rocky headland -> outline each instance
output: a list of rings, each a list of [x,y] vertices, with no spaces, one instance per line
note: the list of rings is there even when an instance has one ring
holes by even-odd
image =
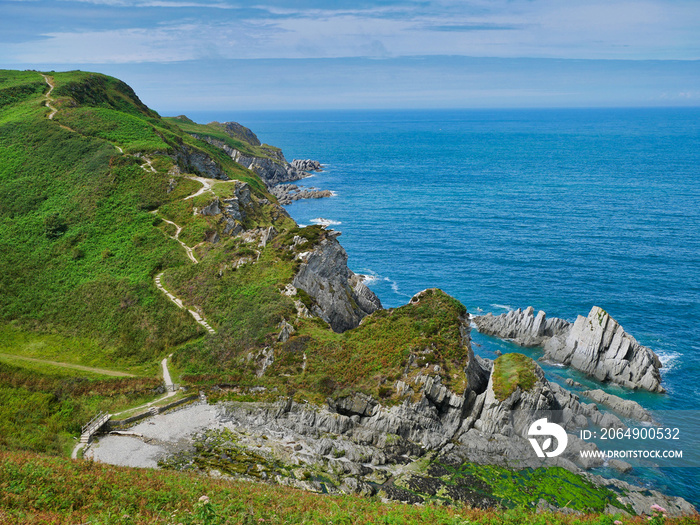
[[[587,317],[579,316],[573,324],[558,318],[546,318],[545,312],[539,311],[536,316],[532,307],[517,310],[495,316],[490,313],[473,319],[480,332],[512,341],[525,347],[541,347],[545,350],[544,359],[570,366],[602,382],[610,382],[632,389],[643,389],[654,392],[664,392],[659,371],[662,365],[657,355],[649,348],[638,343],[634,337],[624,331],[617,321],[601,308],[594,306]]]

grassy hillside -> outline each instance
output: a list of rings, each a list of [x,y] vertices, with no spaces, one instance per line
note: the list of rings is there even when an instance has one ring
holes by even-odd
[[[258,176],[232,161],[224,151],[189,135],[209,135],[250,154],[263,155],[267,149],[232,136],[221,124],[198,125],[186,118],[163,119],[145,106],[127,85],[112,77],[86,72],[49,73],[1,71],[0,96],[4,106],[0,123],[0,276],[0,353],[128,371],[141,378],[157,376],[157,361],[172,351],[183,382],[196,386],[225,382],[273,386],[279,394],[317,401],[359,390],[392,403],[390,382],[401,375],[411,354],[423,364],[441,364],[445,383],[459,392],[464,386],[460,368],[465,357],[457,325],[465,307],[440,292],[419,304],[377,313],[356,330],[335,335],[321,319],[298,319],[294,300],[281,292],[299,269],[298,254],[311,248],[326,235],[321,227],[298,228],[274,203]],[[79,376],[90,382],[98,379],[49,364],[4,357],[5,371],[0,380],[9,406],[31,390],[45,420],[58,417],[61,434],[74,433],[91,409],[109,408],[70,390],[70,400],[81,407],[71,412],[63,408],[64,396],[46,403],[38,398]],[[263,248],[256,241],[224,235],[220,216],[194,213],[213,202],[235,197],[237,182],[212,180],[210,190],[193,197],[201,187],[194,159],[204,160],[226,178],[247,183],[253,193],[241,222],[245,230],[273,226],[279,234]],[[188,307],[203,314],[218,333],[209,335],[186,311],[178,308],[155,286],[154,277],[162,273],[162,284]],[[269,372],[259,378],[256,357],[264,347],[274,347],[278,357]],[[61,445],[23,445],[21,439],[7,439],[8,447],[59,452]],[[276,341],[282,319],[295,325],[296,333],[286,344]],[[26,385],[23,376],[31,370],[39,371],[39,385]],[[180,226],[179,240],[190,248],[199,263],[194,265],[174,236]],[[302,290],[296,298],[310,305],[311,300]],[[206,242],[218,231],[220,242]],[[10,432],[16,437],[29,423]],[[136,380],[112,379],[127,384]]]
[[[149,394],[158,383],[156,362],[166,353],[188,341],[195,345],[206,333],[186,311],[177,308],[153,284],[157,273],[191,264],[181,246],[172,238],[173,228],[161,219],[171,217],[167,212],[201,187],[201,183],[185,177],[200,174],[186,160],[183,152],[205,158],[230,178],[249,183],[254,195],[274,201],[256,175],[236,164],[222,151],[191,137],[147,108],[126,84],[107,76],[83,72],[51,73],[27,72],[0,71],[0,268],[0,347],[2,372],[0,378],[2,446],[65,453],[67,435],[74,435],[95,410],[102,408],[116,409],[128,403],[120,398],[122,390],[135,399]],[[82,365],[131,370],[139,379],[110,379],[119,386],[105,388],[98,376],[22,359],[9,359],[12,354]],[[200,243],[210,225],[206,217],[194,217],[190,208],[186,213],[184,239],[192,245]],[[249,227],[258,219],[270,225],[276,220],[260,207],[260,217],[251,217]],[[32,416],[12,421],[12,413],[22,404]],[[41,428],[30,441],[18,438],[32,427]],[[52,83],[51,106],[58,111],[49,119],[51,111],[45,104]],[[90,382],[92,388],[73,388],[77,380]],[[225,198],[225,182],[215,190]],[[135,383],[148,383],[148,388],[132,388]]]
[[[569,515],[546,513],[538,514],[517,509],[502,511],[482,511],[463,506],[446,507],[437,505],[415,506],[385,502],[356,496],[325,496],[274,485],[244,481],[233,481],[204,478],[188,473],[120,468],[88,462],[77,462],[26,453],[0,453],[0,523],[73,523],[150,525],[155,524],[211,525],[238,524],[323,524],[370,525],[379,524],[404,525],[419,524],[463,525],[480,523],[486,525],[610,525],[618,518],[626,525],[649,523],[644,517],[633,518],[611,515]],[[689,525],[696,522],[694,517],[664,520],[669,525]],[[204,495],[209,501],[200,501]]]

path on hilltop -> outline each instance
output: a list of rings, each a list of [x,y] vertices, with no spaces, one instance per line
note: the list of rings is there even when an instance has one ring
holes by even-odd
[[[169,236],[180,244],[193,264],[199,263],[194,253],[194,249],[186,245],[179,237],[183,228],[174,222],[162,217],[163,221],[177,228],[174,236]],[[49,87],[49,91],[45,95],[45,104],[51,111],[47,118],[52,121],[59,110],[52,104],[55,100],[51,95],[55,87],[55,85],[51,77],[47,75],[41,74],[45,81]],[[199,182],[203,185],[199,190],[183,199],[188,200],[194,198],[207,192],[214,194],[212,187],[215,182],[214,180],[196,176],[186,176],[182,177]],[[182,301],[166,290],[161,284],[160,279],[163,274],[162,271],[155,279],[157,288],[167,295],[179,308],[185,308]],[[144,162],[139,166],[145,171],[153,173],[158,173],[154,167],[151,159],[144,155],[138,155],[129,155]],[[210,333],[215,334],[215,331],[200,314],[193,310],[188,309],[189,313],[192,315],[196,322],[203,326]],[[124,154],[123,148],[111,142],[110,142],[120,153]],[[64,125],[59,123],[61,127],[70,131],[78,133],[76,131]],[[218,182],[236,182],[232,180],[228,181],[215,181]],[[151,212],[157,214],[158,210]]]

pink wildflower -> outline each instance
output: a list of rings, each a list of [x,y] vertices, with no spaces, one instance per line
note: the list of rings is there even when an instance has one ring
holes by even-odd
[[[656,512],[665,513],[667,512],[666,509],[657,504],[654,504],[651,506],[651,510]]]
[[[623,522],[619,520],[616,520],[612,523],[615,525],[623,525]]]
[[[199,502],[205,504],[209,502],[209,497],[205,495],[204,495],[199,498]]]

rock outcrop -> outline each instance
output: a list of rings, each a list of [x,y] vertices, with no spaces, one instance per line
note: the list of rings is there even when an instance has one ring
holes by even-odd
[[[189,452],[168,461],[170,465],[243,474],[249,477],[264,479],[317,492],[375,494],[385,498],[417,503],[429,500],[438,493],[444,498],[483,507],[493,507],[503,504],[491,486],[471,475],[466,490],[452,474],[483,464],[516,470],[543,467],[562,467],[580,476],[575,482],[577,486],[590,482],[596,487],[609,489],[611,498],[600,511],[616,513],[626,509],[642,514],[654,503],[662,504],[672,516],[695,512],[689,502],[614,480],[591,475],[582,470],[602,465],[601,458],[582,459],[580,451],[597,449],[595,445],[568,433],[566,451],[560,457],[538,458],[528,440],[528,431],[533,422],[543,417],[572,429],[589,426],[589,415],[598,413],[596,406],[579,403],[577,396],[547,381],[541,369],[530,360],[537,381],[525,388],[518,387],[506,399],[499,401],[494,391],[494,366],[474,356],[470,350],[464,369],[466,376],[487,379],[487,384],[475,380],[460,394],[450,391],[429,364],[417,372],[411,366],[395,386],[401,401],[388,406],[365,394],[355,393],[332,399],[322,407],[286,400],[275,403],[226,403],[219,427],[224,431],[206,433],[197,449],[206,453]],[[630,470],[629,464],[619,461],[615,468]],[[559,506],[573,502],[569,495]],[[562,484],[567,479],[557,474]]]
[[[542,345],[551,338],[561,334],[568,330],[570,323],[562,319],[556,318],[547,319],[544,311],[539,311],[535,317],[533,307],[529,307],[524,310],[518,309],[496,316],[490,313],[483,316],[477,316],[472,319],[481,333],[511,340],[519,345],[529,347]]]
[[[347,254],[335,237],[338,232],[328,232],[310,251],[302,253],[298,256],[302,263],[292,283],[294,287],[304,290],[313,301],[310,310],[316,315],[328,322],[334,331],[341,332],[356,327],[365,316],[381,308],[381,301],[363,282],[362,278],[354,274],[347,266]]]
[[[583,392],[582,396],[592,400],[609,408],[621,416],[644,422],[651,422],[652,418],[651,413],[645,409],[638,403],[632,400],[627,400],[611,394],[609,394],[600,389],[588,390]]]
[[[294,159],[291,164],[292,167],[300,171],[309,172],[318,171],[322,171],[323,168],[321,164],[317,161],[309,159]]]
[[[514,341],[522,346],[542,346],[545,351],[544,359],[564,364],[581,371],[601,381],[615,383],[631,389],[644,389],[655,392],[664,392],[659,371],[661,362],[651,349],[640,344],[601,308],[594,306],[587,317],[579,316],[574,324],[558,318],[547,318],[542,310],[535,317],[533,307],[528,307],[524,312],[520,309],[496,316],[490,314],[475,317],[474,322],[482,333]]]
[[[209,143],[221,149],[235,161],[242,166],[256,173],[269,188],[281,183],[295,181],[308,176],[307,172],[297,169],[287,162],[281,150],[273,147],[264,145],[260,146],[264,153],[264,156],[255,156],[244,152],[229,145],[221,140],[208,136],[193,134],[194,137]],[[224,123],[224,126],[237,123]]]
[[[622,327],[605,310],[594,306],[587,317],[579,316],[569,331],[564,342],[551,340],[545,344],[545,358],[568,365],[596,378],[600,381],[609,381],[633,389],[641,388],[654,392],[664,392],[659,371],[662,365],[658,357],[651,349],[638,343],[634,337],[624,331]]]
[[[333,192],[329,190],[321,190],[314,188],[300,188],[296,185],[292,184],[281,184],[271,188],[269,192],[277,198],[280,205],[287,205],[297,200],[304,199],[313,199],[324,198],[333,196]]]

